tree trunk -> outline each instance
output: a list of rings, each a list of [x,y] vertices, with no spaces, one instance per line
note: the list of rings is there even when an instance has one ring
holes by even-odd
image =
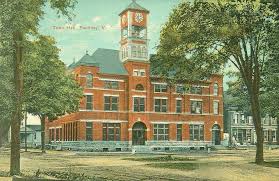
[[[40,119],[41,117],[41,147],[42,153],[46,153],[45,148],[45,116],[41,116]]]
[[[263,150],[263,133],[261,121],[261,115],[260,111],[259,96],[256,94],[251,94],[250,98],[251,104],[252,113],[254,125],[255,127],[257,138],[256,148],[256,152],[255,163],[260,165],[264,163]]]
[[[10,167],[10,175],[15,175],[20,174],[20,123],[22,119],[22,104],[23,82],[23,63],[22,56],[23,54],[22,49],[22,45],[21,45],[23,38],[23,36],[21,32],[17,31],[18,32],[14,32],[13,37],[15,45],[14,69],[14,76],[16,97],[15,104],[15,110],[13,113],[11,124],[11,146]]]

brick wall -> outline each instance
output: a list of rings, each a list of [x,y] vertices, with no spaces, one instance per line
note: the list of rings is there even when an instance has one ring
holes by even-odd
[[[154,93],[154,86],[152,82],[161,81],[150,77],[150,67],[149,63],[144,63],[128,61],[124,65],[129,75],[114,75],[100,74],[98,67],[88,67],[82,66],[75,68],[73,72],[79,84],[84,87],[84,93],[88,93],[93,95],[93,111],[86,111],[85,108],[86,102],[85,97],[81,99],[80,106],[81,111],[64,116],[54,121],[47,121],[46,128],[46,134],[49,135],[49,128],[63,127],[63,130],[66,123],[77,122],[77,133],[78,140],[85,140],[86,132],[86,120],[93,121],[93,140],[102,140],[102,124],[107,120],[112,121],[121,122],[121,141],[132,141],[132,127],[137,121],[141,121],[146,125],[147,131],[147,140],[153,140],[153,127],[151,122],[161,121],[162,122],[170,122],[169,127],[169,140],[176,140],[176,123],[183,123],[182,130],[182,140],[189,140],[189,123],[194,123],[195,121],[204,123],[205,141],[211,141],[211,129],[214,124],[218,124],[221,128],[221,134],[223,131],[223,98],[222,94],[223,90],[223,77],[219,75],[213,75],[203,88],[203,95],[180,95],[175,92],[175,88],[169,88],[167,93]],[[104,94],[119,95],[119,112],[104,112]],[[168,113],[154,113],[154,97],[167,97],[168,101]],[[145,96],[145,106],[146,112],[138,113],[133,112],[133,96]],[[203,102],[203,115],[194,115],[190,114],[190,107],[191,99],[201,99]],[[110,90],[104,89],[104,83],[103,79],[112,79],[119,80],[119,90]],[[86,88],[86,76],[89,72],[93,75],[93,88]],[[176,98],[182,98],[182,114],[175,113],[176,109]],[[146,75],[142,77],[133,76],[133,69],[145,69]],[[213,115],[213,101],[219,101],[219,115]],[[219,94],[216,96],[213,95],[214,84],[218,83],[218,90]],[[136,91],[135,88],[137,84],[142,84],[144,88],[144,91]],[[49,141],[48,136],[47,137],[47,141]]]

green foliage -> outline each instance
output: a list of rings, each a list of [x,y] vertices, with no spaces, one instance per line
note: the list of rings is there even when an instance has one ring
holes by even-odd
[[[82,95],[82,90],[71,75],[67,74],[65,65],[60,61],[58,56],[59,50],[56,46],[53,38],[46,36],[39,36],[38,39],[30,43],[28,48],[29,52],[26,56],[25,66],[24,79],[24,100],[26,108],[28,112],[41,117],[46,116],[52,119],[56,118],[58,116],[75,111],[77,111],[80,99]]]
[[[213,1],[195,0],[192,3],[183,1],[174,9],[165,25],[161,31],[160,43],[157,49],[158,54],[152,61],[158,66],[154,69],[155,74],[165,78],[170,76],[177,82],[184,80],[200,80],[207,79],[211,74],[220,72],[228,61],[238,69],[241,80],[247,89],[249,102],[257,135],[257,142],[256,163],[263,164],[263,135],[261,125],[261,109],[259,100],[260,92],[262,85],[262,78],[267,77],[265,69],[270,63],[270,58],[274,52],[271,45],[270,41],[278,28],[276,20],[277,15],[275,11],[270,7],[270,3],[262,3],[258,0],[225,0]]]
[[[237,107],[239,111],[242,111],[251,115],[251,109],[249,101],[249,97],[246,86],[244,84],[242,80],[238,76],[237,80],[233,80],[228,82],[228,89],[225,93],[224,100],[225,105],[229,107]]]
[[[10,121],[12,113],[14,109],[13,102],[14,104],[15,95],[14,91],[13,82],[12,71],[11,62],[8,62],[8,58],[0,57],[0,107],[0,139],[5,139],[7,138],[7,134],[10,126]]]

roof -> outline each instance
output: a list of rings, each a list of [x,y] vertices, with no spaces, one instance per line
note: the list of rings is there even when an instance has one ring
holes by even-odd
[[[35,131],[28,127],[26,127],[26,131],[27,133],[31,133],[35,132]],[[25,127],[21,127],[20,129],[20,133],[25,133]]]
[[[84,65],[85,66],[95,66],[100,68],[100,73],[109,74],[126,75],[128,74],[119,56],[119,51],[117,50],[108,49],[98,48],[91,56],[87,54],[84,55],[77,63],[73,63],[67,68],[72,69],[76,67]]]
[[[73,68],[77,66],[85,65],[86,66],[99,66],[99,65],[87,52],[78,62],[74,64],[72,63],[69,67],[70,69],[70,66]]]
[[[143,7],[138,4],[137,4],[135,0],[132,0],[134,1],[130,3],[119,15],[120,15],[124,12],[128,10],[137,10],[144,11],[148,13],[149,13],[149,11]]]
[[[26,126],[26,130],[28,133],[32,133],[37,131],[41,131],[41,125],[28,125]],[[25,131],[25,127],[21,127],[20,130],[21,133],[24,133]]]
[[[41,131],[41,125],[27,125],[27,128],[29,128],[35,131]]]
[[[128,74],[121,60],[120,59],[119,52],[118,50],[106,49],[99,48],[92,54],[92,58],[99,63],[100,67],[100,73],[115,74],[126,75]]]

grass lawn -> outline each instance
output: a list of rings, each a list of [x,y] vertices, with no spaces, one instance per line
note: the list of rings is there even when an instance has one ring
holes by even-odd
[[[270,162],[266,162],[265,161],[264,166],[268,167],[279,168],[279,161],[268,161]]]
[[[146,164],[147,166],[151,166],[157,168],[167,168],[171,169],[186,170],[194,170],[200,168],[201,165],[206,165],[206,163],[197,163],[181,162],[165,162],[161,163],[154,163]]]
[[[131,181],[136,180],[140,181],[144,180],[161,181],[176,181],[195,180],[199,181],[203,180],[207,180],[252,181],[274,181],[279,179],[279,150],[265,150],[265,157],[266,163],[262,166],[251,164],[254,160],[255,154],[255,150],[221,150],[208,154],[189,153],[168,155],[140,154],[130,155],[118,153],[114,154],[97,153],[84,155],[69,151],[54,151],[48,150],[46,154],[41,154],[39,150],[30,150],[30,152],[21,152],[21,172],[25,175],[39,175],[60,178],[67,178],[71,180],[78,180],[75,178],[83,178],[83,180],[95,180],[99,181],[108,180],[116,180],[120,181],[127,180]],[[0,151],[0,181],[10,179],[6,177],[9,170],[9,150]]]
[[[187,157],[182,157],[167,155],[169,156],[155,156],[145,157],[141,157],[137,158],[137,157],[124,158],[123,160],[139,161],[146,162],[156,162],[173,161],[193,161],[196,159]]]

